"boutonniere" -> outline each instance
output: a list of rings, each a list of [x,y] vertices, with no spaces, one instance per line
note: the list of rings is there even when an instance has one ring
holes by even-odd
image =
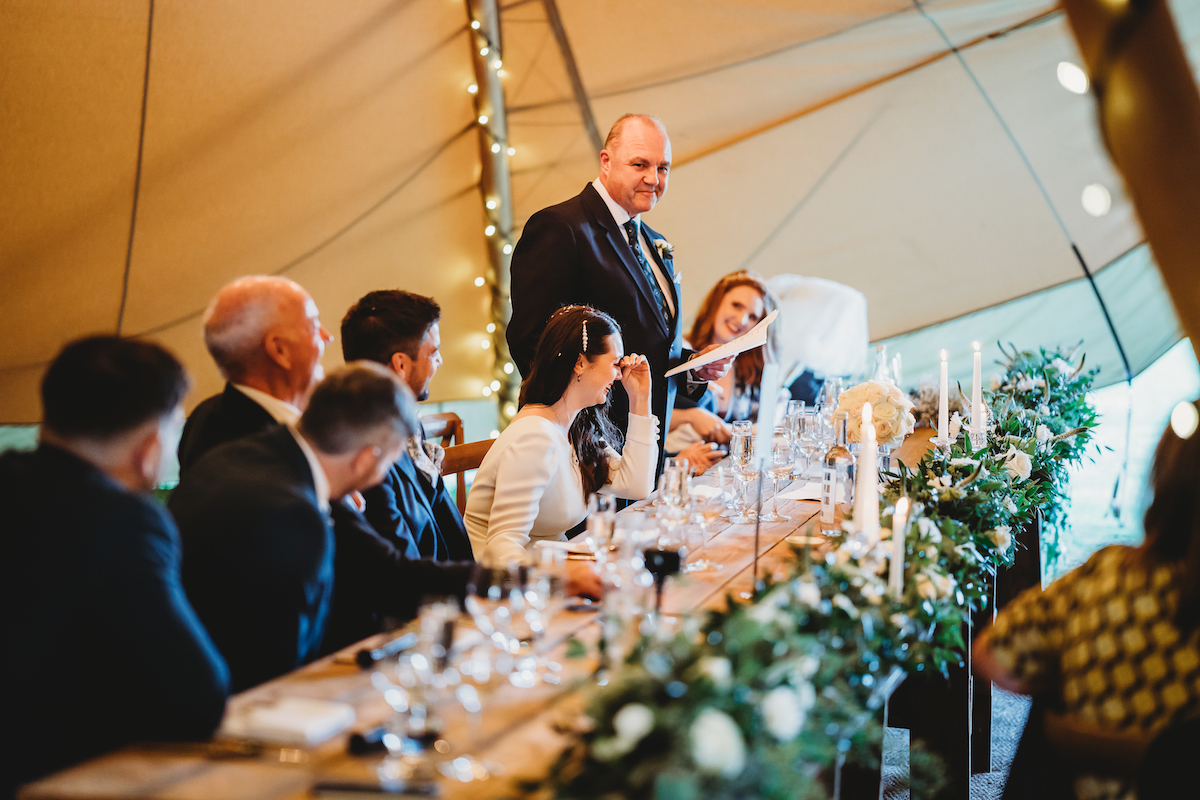
[[[653,243],[657,250],[661,259],[665,261],[673,259],[673,245],[664,239],[655,239]]]

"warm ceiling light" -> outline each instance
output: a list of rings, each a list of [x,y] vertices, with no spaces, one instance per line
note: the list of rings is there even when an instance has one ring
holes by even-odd
[[[1081,95],[1087,93],[1089,86],[1089,80],[1085,72],[1077,65],[1066,61],[1058,63],[1057,70],[1057,78],[1061,85],[1069,91]]]
[[[1093,217],[1102,217],[1110,211],[1112,204],[1111,194],[1102,184],[1090,184],[1083,189],[1081,200],[1084,210]]]

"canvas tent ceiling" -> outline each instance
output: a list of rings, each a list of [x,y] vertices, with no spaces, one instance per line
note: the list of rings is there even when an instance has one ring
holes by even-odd
[[[435,399],[476,397],[490,376],[491,352],[480,348],[490,296],[471,282],[487,268],[477,135],[471,95],[473,33],[460,0],[189,2],[159,0],[82,6],[62,0],[0,0],[0,386],[0,422],[37,420],[36,385],[45,362],[68,338],[97,330],[150,335],[180,353],[198,380],[193,403],[220,382],[201,345],[199,315],[216,288],[239,274],[279,271],[310,289],[330,327],[354,299],[372,288],[401,287],[436,296],[442,304],[445,365],[433,385]],[[1179,335],[1127,201],[1096,137],[1092,100],[1067,93],[1053,78],[1058,60],[1077,60],[1064,20],[1050,2],[1025,0],[557,0],[563,31],[600,131],[626,110],[658,114],[671,130],[675,163],[669,192],[651,221],[676,244],[687,318],[719,275],[741,267],[830,278],[858,287],[869,299],[871,334],[902,349],[911,374],[924,372],[942,345],[965,353],[968,338],[1013,340],[1024,346],[1072,341],[1083,335],[1109,381],[1123,378],[1121,362],[1070,244],[1075,242],[1113,310],[1135,372]],[[596,172],[595,153],[543,0],[500,3],[515,219],[575,194]],[[1113,209],[1101,219],[1084,214],[1078,196],[1092,182],[1112,191]],[[1172,6],[1190,53],[1200,51],[1200,14],[1193,3]],[[1070,302],[1023,301],[1053,287]],[[1157,311],[1136,314],[1133,296]]]

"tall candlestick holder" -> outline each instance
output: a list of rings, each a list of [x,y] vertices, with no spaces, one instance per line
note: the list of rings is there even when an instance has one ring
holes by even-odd
[[[968,432],[969,439],[972,451],[976,452],[984,448],[987,443],[987,435],[985,430],[972,428]]]
[[[938,436],[930,439],[930,442],[934,447],[937,453],[946,458],[950,457],[953,440],[945,436]]]

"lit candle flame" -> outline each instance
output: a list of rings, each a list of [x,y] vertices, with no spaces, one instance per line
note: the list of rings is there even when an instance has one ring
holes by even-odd
[[[979,342],[974,342],[973,345],[974,349],[976,352],[980,351],[981,347]]]
[[[871,405],[869,402],[865,402],[862,411],[862,423],[864,426],[873,424],[873,414]]]
[[[947,360],[947,351],[943,348],[940,353],[941,358],[942,362]]]

